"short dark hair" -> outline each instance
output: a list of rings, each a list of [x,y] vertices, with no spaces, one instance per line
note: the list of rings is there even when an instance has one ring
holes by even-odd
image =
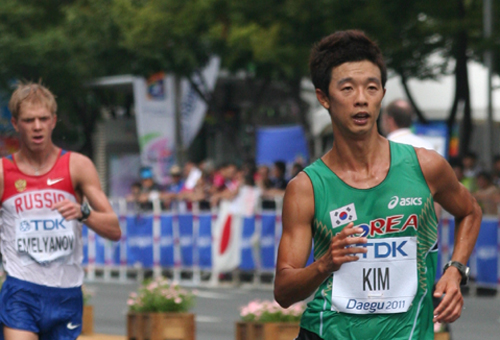
[[[312,47],[309,64],[312,81],[315,87],[319,89],[328,95],[328,88],[331,81],[331,72],[333,68],[347,62],[355,62],[368,60],[379,67],[381,74],[381,81],[384,88],[387,78],[387,68],[381,52],[377,44],[367,37],[364,32],[357,30],[348,30],[344,31],[338,31],[324,38]]]
[[[462,170],[464,169],[462,161],[463,160],[459,157],[452,157],[449,159],[449,163],[452,168],[460,168]]]
[[[386,108],[386,112],[388,116],[393,118],[396,125],[400,128],[409,128],[412,123],[412,119],[414,112],[413,108],[410,104],[406,105],[398,105],[399,99],[390,103]]]
[[[276,161],[275,160],[274,165],[282,174],[285,174],[286,170],[286,163],[283,161]]]

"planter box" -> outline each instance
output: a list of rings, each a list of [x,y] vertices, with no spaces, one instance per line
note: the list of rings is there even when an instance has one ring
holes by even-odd
[[[435,333],[434,338],[436,340],[449,340],[451,339],[450,334],[449,332],[438,332],[440,333]]]
[[[196,331],[194,314],[190,313],[129,313],[127,316],[127,340],[195,340],[195,335]]]
[[[286,340],[295,339],[299,333],[300,327],[299,323],[278,323],[270,322],[272,323],[249,322],[236,322],[236,340]]]
[[[83,311],[82,324],[82,334],[85,335],[90,335],[94,333],[93,324],[94,324],[93,319],[93,306],[89,305],[84,305]]]

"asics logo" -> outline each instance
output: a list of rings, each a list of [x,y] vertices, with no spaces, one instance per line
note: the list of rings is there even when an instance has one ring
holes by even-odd
[[[75,325],[71,323],[73,322],[69,322],[67,325],[67,328],[71,330],[75,329],[80,326],[79,324]]]
[[[390,201],[388,205],[388,209],[394,209],[398,204],[398,202],[400,206],[418,206],[422,205],[422,199],[423,198],[419,197],[399,198],[398,196],[393,196]]]
[[[55,184],[63,180],[65,178],[50,179],[51,178],[47,179],[47,185],[50,186]]]

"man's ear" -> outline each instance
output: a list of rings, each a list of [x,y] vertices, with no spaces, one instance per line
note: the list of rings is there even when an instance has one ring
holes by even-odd
[[[330,101],[328,95],[327,95],[321,90],[317,88],[316,87],[315,91],[317,98],[320,103],[325,109],[329,110],[330,106]]]
[[[17,124],[17,119],[16,119],[13,117],[11,117],[11,123],[16,131],[17,132],[19,132]]]

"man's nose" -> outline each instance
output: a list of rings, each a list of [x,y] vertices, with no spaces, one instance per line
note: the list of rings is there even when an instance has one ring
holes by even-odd
[[[367,103],[367,97],[365,92],[363,89],[359,89],[361,90],[357,91],[356,101],[356,105],[366,105]]]

